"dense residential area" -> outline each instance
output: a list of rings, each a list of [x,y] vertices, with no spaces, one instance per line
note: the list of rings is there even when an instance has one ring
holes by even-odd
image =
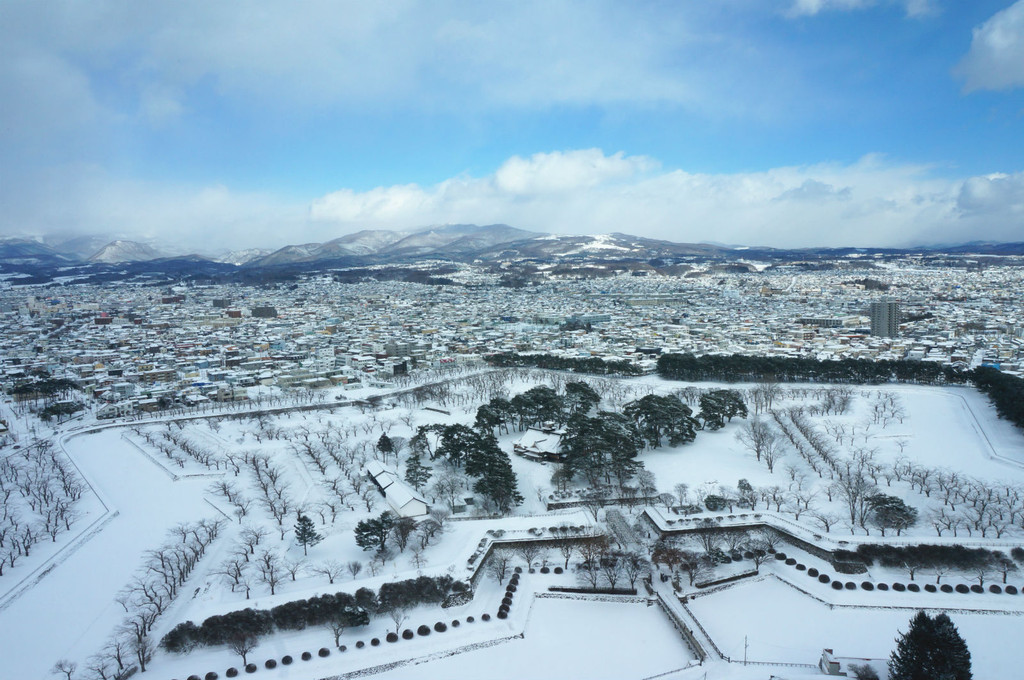
[[[346,284],[327,274],[308,275],[294,282],[259,286],[228,285],[8,286],[0,291],[3,389],[34,407],[44,403],[32,392],[15,390],[41,375],[76,383],[73,399],[101,418],[255,398],[263,387],[279,388],[286,394],[306,395],[325,388],[365,389],[405,384],[418,373],[481,368],[496,354],[542,354],[569,360],[598,359],[632,373],[653,373],[660,355],[675,353],[928,362],[964,370],[985,365],[1018,376],[1024,351],[1024,320],[1017,304],[1016,261],[955,268],[909,262],[857,268],[855,259],[838,262],[843,267],[807,272],[796,266],[744,267],[740,273],[711,265],[688,267],[685,274],[670,277],[651,269],[612,271],[597,277],[570,271],[535,277],[524,287],[508,287],[485,268],[461,264],[443,285],[368,280]],[[896,332],[872,322],[872,308],[891,308]]]

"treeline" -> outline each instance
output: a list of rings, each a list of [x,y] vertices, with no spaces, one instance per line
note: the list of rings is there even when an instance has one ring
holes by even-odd
[[[302,630],[309,626],[324,625],[360,626],[368,624],[371,611],[375,614],[410,608],[423,604],[441,604],[451,595],[464,595],[469,589],[465,582],[457,581],[447,574],[437,577],[422,577],[383,584],[378,594],[365,586],[352,594],[340,592],[285,603],[268,610],[246,609],[209,617],[199,626],[189,620],[178,624],[162,639],[161,646],[169,652],[185,652],[199,646],[224,644],[245,636],[262,636],[277,630]]]
[[[926,384],[962,384],[968,382],[970,375],[951,366],[928,362],[892,361],[888,360],[874,361],[860,359],[820,360],[810,358],[733,355],[708,355],[698,356],[687,354],[663,354],[658,360],[656,372],[665,379],[689,381],[753,382],[768,379],[780,382],[806,381],[815,382],[861,384],[875,384],[891,382]]]
[[[976,388],[986,394],[992,401],[999,416],[1024,429],[1024,379],[1019,378],[989,367],[981,367],[972,371],[972,379]]]
[[[960,545],[940,545],[926,544],[911,546],[897,546],[881,544],[860,544],[855,551],[837,550],[833,554],[836,559],[842,561],[859,561],[870,567],[877,563],[884,567],[917,570],[917,569],[936,570],[951,569],[969,571],[990,571],[1005,574],[1018,571],[1015,561],[1000,551],[981,548],[970,548]],[[1015,550],[1014,557],[1023,556]]]
[[[583,358],[574,358],[543,354],[496,353],[485,358],[491,366],[502,367],[528,367],[551,370],[562,370],[588,374],[609,375],[613,374],[630,376],[641,375],[643,372],[641,368],[626,360],[605,360],[597,357]]]
[[[658,359],[657,372],[662,378],[684,381],[754,382],[768,380],[781,382],[802,381],[827,383],[878,384],[891,382],[932,385],[955,385],[972,384],[991,399],[999,415],[1024,430],[1024,379],[985,366],[966,371],[950,366],[931,362],[847,359],[839,360],[821,360],[806,358],[733,355],[720,356],[710,355],[698,356],[687,354],[664,354]]]

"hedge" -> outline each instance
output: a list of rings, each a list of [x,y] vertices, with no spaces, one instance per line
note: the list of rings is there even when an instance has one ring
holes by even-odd
[[[360,588],[354,595],[342,592],[317,596],[304,600],[288,602],[268,610],[245,609],[209,617],[198,626],[191,621],[182,622],[165,635],[160,644],[169,652],[183,652],[199,646],[223,644],[239,633],[263,636],[278,630],[301,630],[309,626],[323,625],[341,617],[349,628],[368,624],[370,611],[384,611],[394,608],[409,608],[422,604],[440,604],[449,596],[469,593],[469,585],[448,575],[436,577],[421,576],[417,578],[382,584],[378,593],[366,588]]]

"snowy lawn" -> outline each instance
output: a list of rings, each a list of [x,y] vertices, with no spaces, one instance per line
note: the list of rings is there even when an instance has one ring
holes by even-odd
[[[660,608],[645,605],[539,598],[534,603],[522,638],[491,647],[419,664],[400,667],[376,677],[392,680],[487,677],[491,680],[518,680],[531,677],[609,679],[642,678],[685,666],[694,658]]]
[[[894,647],[897,635],[906,629],[916,609],[875,609],[829,606],[816,601],[773,579],[759,582],[747,582],[691,601],[688,605],[723,653],[735,660],[743,660],[745,635],[748,644],[747,659],[756,661],[816,664],[824,648],[832,648],[839,657],[887,658]],[[965,639],[972,655],[974,676],[979,679],[1019,677],[1019,661],[1014,648],[1006,643],[1024,635],[1024,618],[1015,615],[953,613],[949,614]]]

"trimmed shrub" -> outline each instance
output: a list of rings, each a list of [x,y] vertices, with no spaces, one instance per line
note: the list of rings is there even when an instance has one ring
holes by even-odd
[[[442,633],[447,631],[447,626],[444,622],[440,622],[440,621],[435,623],[433,627],[435,632]]]
[[[839,581],[834,581],[831,583],[831,587],[836,590],[840,590],[843,589],[843,584]]]
[[[984,593],[984,591],[983,587],[977,584],[974,584],[970,586],[970,590],[974,593]]]
[[[807,570],[808,575],[812,577],[816,577],[819,575],[819,571],[817,569],[812,567]]]
[[[355,645],[357,649],[361,649],[365,647],[365,642],[361,640],[358,640]]]
[[[522,567],[518,566],[517,565],[514,569],[514,574],[516,575],[521,574],[523,570]]]
[[[875,587],[880,591],[887,591],[890,589],[889,588],[888,584],[884,583],[880,583]]]
[[[1018,590],[1016,586],[1011,585],[1007,585],[1004,589],[1005,593],[1012,595],[1018,594]]]
[[[227,669],[226,674],[225,672],[226,677],[231,678],[237,677],[238,673],[238,672],[237,668],[231,667]]]
[[[255,673],[257,671],[257,667],[255,663],[250,663],[245,666],[245,672],[251,674],[251,673]]]
[[[286,655],[282,657],[281,662],[284,665],[289,665],[293,662],[293,658],[290,655]]]
[[[824,574],[820,574],[817,578],[818,578],[819,582],[825,584],[830,583],[831,579],[828,575]]]
[[[473,623],[475,622],[475,618],[471,615],[466,618],[467,623]]]
[[[405,629],[402,634],[402,638],[406,640],[414,639],[413,638],[414,636],[414,632],[410,629]]]
[[[381,642],[379,638],[372,638],[371,641],[371,645],[374,646],[379,646]]]
[[[959,584],[954,587],[957,593],[964,594],[969,593],[970,589],[967,585],[963,584]]]
[[[460,621],[457,619],[451,621],[451,627],[455,628],[460,626]]]
[[[806,570],[806,566],[802,564],[798,563],[795,568],[799,571],[804,571]]]
[[[873,583],[868,581],[865,581],[861,583],[861,585],[862,589],[866,591],[873,591],[875,587]]]
[[[795,558],[789,558],[785,560],[785,564],[789,566],[794,566],[797,562]]]
[[[557,574],[562,574],[563,572],[563,568],[561,567],[556,566],[554,569],[554,573]]]
[[[497,614],[497,618],[502,619],[506,619],[508,615],[507,612],[501,611],[500,610]]]
[[[209,672],[204,675],[204,680],[218,680],[219,676],[216,672],[212,671]]]
[[[783,561],[784,561],[788,558],[784,552],[776,552],[774,556],[776,560]]]
[[[201,680],[200,676],[194,674],[189,676],[188,676],[187,680]]]
[[[907,584],[907,589],[909,592],[913,592],[915,593],[920,592],[920,587],[918,584],[914,583],[909,583],[911,584]]]
[[[541,567],[540,572],[542,574],[546,574],[550,573],[550,568],[546,566],[542,566],[544,567]]]
[[[906,587],[901,583],[893,583],[892,585],[892,589],[897,592],[904,592],[906,591]]]
[[[327,647],[323,647],[318,650],[318,656],[322,658],[326,657],[330,655],[330,651]]]
[[[752,559],[754,555],[752,551],[748,550],[743,553],[743,557],[747,559]]]
[[[995,584],[993,584],[989,586],[989,591],[994,594],[1000,594],[1002,593],[1002,589],[999,585]]]
[[[427,636],[431,633],[430,627],[424,624],[419,626],[416,631],[418,635],[423,636]]]
[[[277,664],[277,663],[276,659],[267,659],[264,664],[265,668],[270,669],[276,668]]]
[[[951,593],[954,591],[953,587],[949,584],[943,584],[940,586],[940,590],[944,593]]]
[[[511,583],[507,586],[506,591],[508,593],[513,593],[517,591],[517,586]]]
[[[306,651],[302,653],[301,658],[303,661],[307,661],[311,659],[312,657],[311,653],[307,651]]]
[[[507,596],[503,598],[501,604],[509,606],[511,606],[512,602],[512,598]]]
[[[347,646],[343,645],[340,645],[339,647],[339,651],[343,653],[347,651]]]
[[[490,618],[491,618],[489,613],[485,613],[481,615],[481,620],[486,622],[490,620]]]
[[[390,643],[398,642],[399,636],[394,632],[389,632],[386,636],[386,641]]]
[[[506,605],[502,605],[498,608],[499,613],[503,612],[507,613],[508,612],[510,608]]]
[[[857,584],[851,581],[850,582],[846,582],[844,587],[848,590],[857,590]]]

